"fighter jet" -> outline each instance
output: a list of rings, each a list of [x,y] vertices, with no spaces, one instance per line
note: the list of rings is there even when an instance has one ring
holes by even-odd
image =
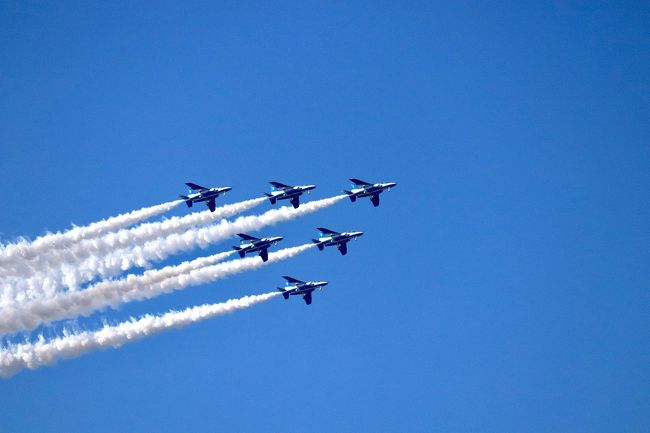
[[[318,228],[320,235],[319,239],[311,239],[317,246],[320,251],[324,250],[325,246],[336,246],[342,255],[347,255],[347,243],[351,240],[353,240],[363,235],[363,232],[343,232],[341,233],[330,230],[326,228]]]
[[[277,200],[289,200],[295,209],[299,207],[299,196],[308,191],[315,189],[317,185],[303,185],[291,186],[283,184],[282,183],[273,181],[269,183],[274,187],[271,193],[265,193],[273,206]]]
[[[287,276],[282,277],[287,281],[285,288],[278,287],[278,289],[282,294],[285,299],[289,299],[289,296],[297,295],[301,295],[308,306],[312,303],[312,292],[317,289],[319,289],[328,284],[326,281],[310,282],[306,282]]]
[[[221,195],[224,194],[232,189],[231,187],[220,187],[206,188],[196,184],[187,182],[186,185],[191,189],[188,195],[179,195],[184,200],[188,207],[192,207],[193,203],[198,202],[207,202],[207,206],[213,213],[216,207],[215,199]]]
[[[349,180],[353,182],[353,189],[344,191],[349,197],[352,202],[356,201],[357,197],[370,197],[371,202],[375,207],[379,206],[380,200],[378,195],[385,190],[389,190],[397,184],[395,182],[385,183],[380,183],[372,184],[355,178]]]
[[[268,248],[276,244],[281,241],[284,237],[277,237],[257,238],[240,232],[238,235],[242,240],[240,246],[233,246],[232,248],[238,252],[241,258],[242,258],[248,253],[259,251],[260,256],[265,263],[268,259]]]

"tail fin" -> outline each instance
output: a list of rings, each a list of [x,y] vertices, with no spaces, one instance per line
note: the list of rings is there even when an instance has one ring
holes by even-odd
[[[289,298],[289,292],[283,288],[279,287],[277,289],[281,292],[285,300],[288,300]]]
[[[269,199],[272,205],[275,205],[277,200],[276,199],[272,194],[266,193],[265,194]]]
[[[189,208],[191,208],[193,203],[191,199],[187,196],[183,195],[179,195],[180,198],[184,200],[188,207]]]
[[[324,246],[321,242],[321,241],[314,239],[312,239],[312,242],[316,244],[319,250],[322,251],[324,250]]]
[[[346,190],[343,191],[347,194],[353,204],[355,202],[357,197],[356,196],[353,192]]]

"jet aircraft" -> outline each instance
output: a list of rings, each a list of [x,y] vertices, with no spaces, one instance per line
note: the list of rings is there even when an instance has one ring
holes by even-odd
[[[317,185],[303,185],[291,186],[283,184],[282,183],[274,181],[269,183],[274,187],[271,193],[265,193],[273,206],[277,200],[289,200],[295,209],[299,207],[299,196],[305,192],[315,189]]]
[[[319,289],[328,284],[326,281],[310,282],[306,282],[287,276],[282,276],[286,281],[286,285],[284,288],[278,287],[278,289],[282,294],[285,300],[290,298],[288,296],[301,295],[305,301],[308,306],[312,303],[312,292],[317,289]]]
[[[232,189],[231,187],[220,187],[206,188],[196,184],[189,182],[185,184],[191,189],[188,195],[179,195],[184,200],[188,207],[192,207],[193,203],[198,202],[206,202],[207,206],[213,213],[216,207],[215,199],[221,195],[224,194]]]
[[[260,256],[265,263],[268,259],[268,248],[276,244],[281,241],[284,237],[274,237],[258,238],[242,233],[237,234],[242,240],[240,246],[233,246],[232,248],[238,252],[242,259],[246,254],[259,251]]]
[[[363,235],[363,232],[343,232],[341,233],[330,230],[326,228],[318,228],[320,235],[319,239],[311,239],[317,246],[320,251],[324,250],[325,246],[336,246],[342,255],[347,255],[347,244],[350,240],[354,240]]]
[[[395,182],[385,183],[380,183],[372,184],[355,178],[349,180],[354,183],[353,189],[344,191],[349,197],[352,202],[356,201],[357,197],[369,197],[374,207],[378,207],[380,202],[379,195],[385,190],[389,190],[397,184]]]

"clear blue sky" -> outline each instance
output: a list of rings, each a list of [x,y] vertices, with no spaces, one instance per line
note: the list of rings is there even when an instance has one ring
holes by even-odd
[[[0,381],[0,432],[228,431],[233,432],[646,432],[650,430],[650,250],[650,46],[648,5],[641,2],[411,2],[407,5],[387,2],[108,2],[1,2],[0,6],[0,203],[0,230],[3,241],[65,228],[170,199],[183,192],[183,181],[232,186],[229,203],[265,192],[269,180],[318,184],[310,198],[329,196],[348,186],[347,177],[400,183],[375,210],[367,201],[340,205],[260,233],[285,236],[285,246],[299,244],[316,234],[315,226],[367,232],[343,258],[334,251],[311,251],[293,260],[222,281],[99,314],[78,325],[91,327],[146,312],[158,312],[274,289],[283,274],[331,281],[310,307],[280,299],[193,326]],[[170,262],[229,248],[228,242],[173,258]]]

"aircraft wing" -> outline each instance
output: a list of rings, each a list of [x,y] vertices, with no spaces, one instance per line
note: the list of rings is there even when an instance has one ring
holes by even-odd
[[[211,212],[214,212],[216,208],[216,205],[215,198],[211,198],[211,199],[207,201],[207,205]]]
[[[253,241],[257,241],[260,240],[259,238],[242,233],[239,233],[236,235],[245,240]]]
[[[307,292],[303,295],[303,299],[304,299],[306,304],[309,305],[312,303],[312,292],[310,291],[308,292]]]
[[[194,183],[189,182],[185,184],[194,191],[199,192],[206,190],[208,188],[206,188]]]
[[[290,277],[291,276],[284,276],[281,278],[283,278],[290,283],[296,283],[301,284],[306,282]]]
[[[317,228],[321,233],[331,235],[337,235],[341,233],[330,230],[326,228]]]
[[[292,187],[290,186],[279,182],[273,181],[270,182],[270,184],[276,188],[281,189],[287,189]]]
[[[354,183],[356,185],[362,187],[372,186],[374,184],[369,183],[359,179],[351,178],[350,181]]]

